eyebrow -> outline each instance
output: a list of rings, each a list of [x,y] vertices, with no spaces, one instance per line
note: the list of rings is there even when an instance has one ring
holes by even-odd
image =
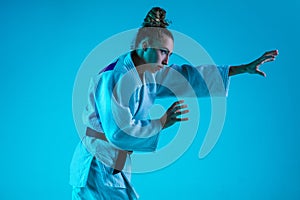
[[[161,48],[160,49],[168,51],[169,54],[172,55],[174,53],[172,52],[168,49],[169,48],[163,47]]]

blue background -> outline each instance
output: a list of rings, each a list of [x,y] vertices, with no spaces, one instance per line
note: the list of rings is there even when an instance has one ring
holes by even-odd
[[[163,169],[152,173],[133,175],[133,182],[142,200],[161,199],[300,199],[300,180],[299,91],[298,75],[300,71],[299,66],[300,4],[298,0],[276,1],[252,1],[222,0],[200,1],[156,1],[152,0],[126,1],[36,1],[14,1],[0,2],[0,11],[1,100],[1,131],[0,150],[1,154],[0,177],[0,199],[71,199],[71,188],[68,184],[69,166],[73,151],[79,140],[72,117],[72,90],[77,71],[88,53],[102,41],[113,35],[126,30],[139,27],[147,11],[154,6],[161,6],[167,10],[167,17],[173,21],[171,28],[186,34],[200,43],[212,57],[217,64],[240,64],[248,62],[259,56],[266,50],[279,49],[280,54],[275,62],[266,64],[262,68],[267,74],[267,79],[257,76],[243,75],[232,78],[228,100],[226,120],[222,135],[212,152],[203,160],[198,159],[198,152],[203,137],[197,137],[191,147],[178,161]]]

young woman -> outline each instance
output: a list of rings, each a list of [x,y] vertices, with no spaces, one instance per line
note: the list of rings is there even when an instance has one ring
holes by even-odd
[[[166,66],[173,51],[174,43],[174,38],[171,32],[167,29],[168,23],[165,19],[166,12],[161,8],[155,7],[150,10],[144,20],[143,26],[138,31],[132,50],[128,53],[119,57],[111,64],[102,70],[91,82],[89,90],[89,102],[84,113],[84,122],[87,128],[86,134],[76,148],[71,165],[70,183],[73,187],[72,199],[76,199],[115,200],[138,199],[137,195],[130,183],[130,154],[135,151],[151,152],[156,150],[159,137],[161,131],[177,122],[189,120],[183,114],[188,112],[187,105],[181,100],[174,102],[164,115],[158,119],[149,119],[149,110],[155,99],[169,96],[184,97],[194,94],[198,97],[209,96],[226,96],[228,88],[229,76],[244,73],[265,75],[259,68],[261,64],[274,60],[278,53],[277,50],[267,52],[262,56],[249,64],[238,66],[200,66],[194,67],[187,65],[180,66],[176,65]]]

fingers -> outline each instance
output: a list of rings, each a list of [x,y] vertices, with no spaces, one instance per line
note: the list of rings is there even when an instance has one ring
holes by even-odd
[[[274,50],[266,52],[262,55],[262,56],[252,63],[256,65],[256,69],[257,68],[261,65],[267,62],[271,62],[275,60],[275,59],[278,54],[278,50]],[[262,75],[264,74],[260,73],[258,74]]]
[[[162,126],[164,129],[171,126],[177,122],[185,121],[190,120],[186,117],[181,118],[178,116],[180,116],[189,112],[190,111],[186,109],[187,107],[187,105],[182,103],[184,103],[184,100],[180,100],[175,102],[168,108],[167,112],[160,118],[160,119]]]
[[[265,52],[264,55],[269,56],[271,55],[276,56],[280,53],[279,52],[278,50],[273,50],[271,51]]]
[[[187,108],[187,104],[183,104],[184,102],[184,100],[182,100],[174,102],[170,108],[167,110],[171,113],[177,113],[186,108]],[[184,105],[181,105],[182,104]]]
[[[189,110],[185,108],[189,107],[187,105],[187,104],[180,105],[185,102],[183,101],[185,100],[180,100],[175,102],[174,102],[170,108],[169,108],[167,112],[168,112],[168,118],[169,116],[170,120],[172,120],[177,122],[178,121],[186,121],[189,119],[187,118],[178,118],[178,116],[180,116],[189,112]]]
[[[171,105],[170,109],[171,108],[172,108],[176,106],[177,105],[184,103],[184,100],[180,100],[175,102]]]
[[[178,111],[174,112],[174,115],[177,116],[188,113],[190,111],[188,110],[184,110],[182,111]]]
[[[262,76],[266,77],[266,74],[263,72],[259,70],[257,70],[256,73]]]
[[[279,53],[278,50],[273,50],[271,51],[265,52],[261,58],[260,60],[264,62],[262,63],[267,62],[274,61],[276,57]]]
[[[177,106],[173,108],[171,112],[174,112],[175,114],[182,113],[181,109],[182,110],[188,107],[186,106],[188,105],[180,105],[182,106]]]
[[[266,77],[266,74],[262,71],[259,69],[261,65],[267,62],[271,62],[275,60],[276,56],[279,54],[278,51],[279,50],[273,50],[271,51],[265,52],[262,56],[250,63],[246,65],[246,72],[250,73],[251,74],[257,74]]]
[[[169,108],[167,112],[171,112],[169,113],[174,112],[177,110],[181,108],[187,107],[187,105],[183,105],[179,106],[180,104],[184,103],[184,100],[181,100],[174,102]]]
[[[186,118],[174,118],[170,119],[173,120],[175,122],[188,121],[190,119]]]
[[[256,64],[256,65],[260,65],[266,63],[266,62],[270,62],[275,60],[275,57],[271,56],[267,56],[269,57],[263,57],[258,60]]]

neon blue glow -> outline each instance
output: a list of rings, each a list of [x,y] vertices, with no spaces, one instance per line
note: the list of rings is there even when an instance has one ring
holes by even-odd
[[[72,90],[77,71],[85,58],[94,47],[107,38],[119,32],[138,27],[149,9],[154,6],[161,6],[167,10],[167,18],[173,22],[170,28],[190,36],[203,46],[217,64],[239,64],[246,63],[258,57],[266,50],[279,49],[280,54],[275,62],[266,64],[260,68],[267,73],[267,77],[244,75],[232,77],[227,104],[226,120],[221,137],[211,153],[203,161],[198,158],[199,147],[203,140],[204,133],[198,135],[191,146],[181,158],[167,168],[151,173],[133,175],[133,183],[142,200],[163,199],[206,199],[213,200],[224,199],[243,200],[282,199],[300,199],[300,167],[299,104],[300,100],[298,78],[300,71],[298,60],[300,27],[299,1],[294,0],[284,1],[241,1],[233,0],[225,2],[220,0],[200,2],[195,0],[175,1],[160,0],[134,1],[93,1],[89,3],[81,1],[17,1],[0,2],[1,35],[0,39],[1,71],[1,121],[2,133],[0,149],[1,155],[0,175],[1,199],[71,199],[71,188],[68,184],[70,163],[74,148],[79,140],[73,120],[72,111]],[[210,110],[204,106],[201,113],[203,133],[209,121]],[[210,104],[206,99],[202,99],[204,105]],[[166,131],[164,140],[170,139]]]

